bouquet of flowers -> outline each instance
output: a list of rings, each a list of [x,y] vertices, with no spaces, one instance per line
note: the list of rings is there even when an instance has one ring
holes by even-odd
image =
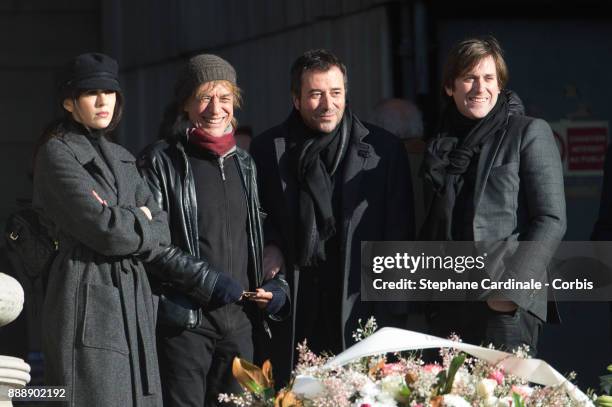
[[[261,369],[243,360],[235,359],[233,373],[246,392],[240,395],[220,395],[218,400],[240,406],[277,407],[460,407],[476,406],[497,407],[550,406],[577,406],[592,405],[591,401],[574,387],[559,384],[554,386],[530,385],[528,381],[506,370],[503,364],[496,365],[472,356],[456,348],[446,347],[440,349],[441,363],[426,364],[417,353],[394,352],[361,357],[341,365],[333,362],[337,359],[324,355],[316,355],[310,351],[305,342],[298,346],[299,359],[291,381],[287,387],[275,394],[270,365],[267,361]],[[354,333],[354,338],[359,342],[369,337],[377,329],[375,320],[371,318]],[[513,360],[527,358],[527,349],[520,349],[515,352]],[[573,397],[567,389],[576,389],[584,398]],[[451,337],[452,341],[460,343],[458,337]]]

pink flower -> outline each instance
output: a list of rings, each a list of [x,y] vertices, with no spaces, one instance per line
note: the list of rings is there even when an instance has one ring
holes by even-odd
[[[496,381],[498,385],[503,385],[504,381],[504,373],[500,370],[495,370],[490,373],[488,377],[490,379],[492,379]]]
[[[533,392],[533,388],[530,387],[525,385],[513,385],[511,388],[511,394],[515,393],[519,394],[522,398],[526,398],[530,396]]]
[[[367,403],[362,403],[360,407],[371,407],[371,405]]]
[[[441,371],[443,370],[442,366],[441,366],[437,364],[427,364],[423,366],[423,370],[426,372],[429,372],[434,374],[435,375],[436,375]]]
[[[381,369],[383,376],[387,376],[394,373],[401,374],[405,373],[404,372],[404,367],[402,364],[398,363],[385,363]]]

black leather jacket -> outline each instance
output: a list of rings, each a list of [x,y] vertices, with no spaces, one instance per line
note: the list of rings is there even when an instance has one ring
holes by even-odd
[[[198,242],[197,205],[194,181],[189,161],[184,149],[186,135],[157,141],[150,146],[141,154],[138,163],[141,172],[147,181],[157,203],[168,215],[172,242],[148,267],[153,285],[160,293],[158,321],[163,324],[191,328],[198,326],[202,319],[202,310],[205,311],[218,278],[220,271],[213,269],[206,259],[200,257]],[[249,269],[249,281],[253,282],[252,291],[263,284],[263,271],[262,258],[263,244],[262,213],[260,209],[256,179],[256,170],[254,162],[248,153],[241,149],[237,148],[227,159],[237,160],[247,200],[248,215]],[[279,273],[273,280],[289,298],[289,287],[283,275]],[[282,320],[288,316],[290,307],[285,305],[278,315],[269,315],[272,320]]]

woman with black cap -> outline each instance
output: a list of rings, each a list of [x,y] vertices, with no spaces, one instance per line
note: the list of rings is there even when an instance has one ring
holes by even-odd
[[[70,406],[162,406],[155,343],[155,305],[142,262],[154,258],[169,241],[169,231],[165,215],[154,201],[146,184],[139,175],[134,158],[128,151],[105,138],[119,123],[122,107],[122,95],[118,80],[118,65],[111,57],[97,53],[87,53],[74,58],[65,68],[60,94],[64,117],[50,125],[42,136],[35,157],[33,203],[59,242],[59,251],[50,269],[43,314],[43,345],[46,385],[66,386]]]

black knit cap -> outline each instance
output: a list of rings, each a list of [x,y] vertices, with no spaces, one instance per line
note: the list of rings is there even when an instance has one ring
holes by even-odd
[[[225,80],[236,85],[236,72],[232,65],[221,57],[211,54],[200,54],[189,59],[179,72],[175,86],[175,94],[177,102],[181,104],[190,97],[197,87],[204,83],[217,80]]]
[[[113,58],[101,53],[85,53],[73,58],[69,63],[65,65],[61,73],[60,95],[62,99],[71,95],[76,90],[93,90],[97,89],[121,92],[118,77],[118,64]]]

